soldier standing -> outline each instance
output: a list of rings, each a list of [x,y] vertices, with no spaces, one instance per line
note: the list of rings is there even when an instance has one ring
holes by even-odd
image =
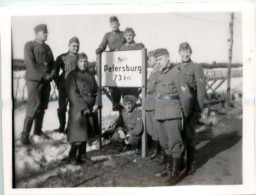
[[[56,67],[56,75],[54,79],[58,89],[59,97],[58,101],[59,107],[57,111],[59,121],[60,125],[58,129],[55,130],[62,133],[63,133],[65,129],[67,105],[68,101],[65,89],[65,80],[70,72],[76,68],[77,66],[77,56],[79,49],[79,44],[80,46],[79,39],[76,37],[72,37],[69,41],[68,48],[69,46],[68,52],[61,55],[57,57],[55,65]],[[60,75],[59,73],[61,68],[62,72]]]
[[[190,107],[191,95],[187,85],[185,79],[178,69],[173,66],[170,62],[168,49],[158,49],[155,51],[155,55],[157,63],[160,67],[159,74],[159,80],[156,86],[156,93],[157,95],[155,105],[155,111],[156,127],[159,137],[161,146],[165,149],[166,160],[166,164],[163,170],[154,174],[156,177],[170,175],[167,182],[171,185],[176,183],[179,175],[181,162],[181,158],[183,149],[183,143],[181,135],[182,123],[181,125],[183,114],[186,118],[189,113]]]
[[[179,48],[179,52],[181,59],[181,63],[179,66],[179,68],[185,77],[191,93],[192,95],[192,104],[191,111],[189,117],[185,121],[185,129],[184,133],[188,156],[187,161],[188,169],[187,174],[190,175],[195,172],[195,158],[194,160],[195,152],[195,132],[196,124],[200,117],[203,107],[203,102],[205,97],[206,91],[206,84],[204,75],[202,67],[192,62],[191,58],[192,50],[190,45],[186,42],[180,44]]]
[[[70,105],[69,110],[69,115],[67,131],[68,140],[71,144],[71,148],[69,154],[69,162],[72,164],[84,163],[89,160],[86,156],[86,144],[88,140],[98,133],[99,128],[97,122],[97,111],[100,106],[101,108],[101,99],[97,83],[93,74],[89,70],[87,56],[85,53],[80,53],[77,58],[78,60],[78,64],[77,68],[69,73],[65,81],[66,91],[69,101]]]
[[[119,28],[120,24],[118,19],[116,16],[112,16],[111,18],[110,16],[110,24],[112,31],[105,34],[102,41],[100,45],[97,49],[95,54],[99,54],[105,51],[107,46],[109,47],[109,51],[115,51],[119,49],[125,41],[124,35],[123,31],[120,31]],[[111,93],[113,110],[119,110],[120,106],[120,100],[121,96],[120,91],[119,89],[115,87],[111,87],[110,89]]]
[[[54,58],[51,50],[49,46],[45,42],[47,39],[48,34],[47,25],[43,24],[39,24],[34,28],[35,36],[35,40],[26,43],[24,49],[24,62],[26,66],[26,72],[25,76],[26,80],[26,85],[28,93],[28,97],[26,113],[21,139],[22,143],[26,145],[32,144],[30,143],[29,136],[33,122],[35,120],[34,129],[34,134],[39,136],[43,136],[46,138],[50,138],[42,132],[42,126],[44,114],[48,104],[51,87],[50,86],[50,82],[55,75],[54,62]]]
[[[153,68],[153,69],[147,81],[147,88],[145,102],[144,107],[145,105],[146,123],[146,129],[148,133],[151,137],[152,139],[152,143],[153,151],[150,155],[150,159],[154,159],[157,155],[159,151],[159,138],[156,131],[154,115],[155,113],[155,96],[156,98],[155,88],[158,81],[158,75],[159,67],[157,66],[154,54],[154,51],[150,51],[149,53],[148,51],[148,68]]]
[[[124,36],[126,41],[126,43],[125,43],[121,46],[119,50],[122,51],[136,50],[140,50],[146,47],[141,43],[135,43],[134,39],[136,35],[133,29],[131,28],[126,28],[124,32]],[[139,98],[139,88],[130,87],[128,88],[120,88],[121,90],[121,94],[123,98],[126,95],[132,95],[138,98]]]

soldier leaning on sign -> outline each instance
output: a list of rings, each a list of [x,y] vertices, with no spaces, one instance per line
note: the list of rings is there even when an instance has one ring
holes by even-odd
[[[101,101],[100,92],[97,84],[93,74],[88,70],[88,63],[86,54],[80,53],[78,56],[78,64],[77,68],[69,73],[66,79],[66,91],[70,105],[69,112],[68,126],[67,129],[68,141],[71,142],[71,148],[69,154],[69,163],[73,164],[83,163],[89,160],[86,156],[86,142],[92,137],[99,132],[97,121],[97,115],[96,111],[101,105]],[[76,154],[78,149],[78,156]]]
[[[24,49],[24,61],[26,68],[26,72],[25,76],[26,80],[26,85],[28,93],[28,97],[26,115],[24,123],[24,126],[21,138],[22,143],[27,145],[31,143],[29,139],[29,136],[33,122],[35,120],[34,129],[34,135],[44,136],[46,138],[50,138],[42,132],[42,126],[45,109],[47,109],[51,87],[50,86],[50,82],[55,74],[54,63],[54,58],[51,50],[49,46],[44,42],[47,40],[48,32],[46,24],[41,24],[34,27],[35,36],[35,40],[26,43]]]
[[[137,98],[135,96],[131,95],[125,95],[123,99],[123,106],[124,108],[121,113],[120,117],[122,117],[122,122],[118,128],[117,126],[116,132],[113,134],[112,139],[113,141],[126,144],[125,145],[125,146],[122,150],[122,152],[132,149],[138,150],[142,132],[143,132],[142,113],[140,109],[136,108],[136,102]]]
[[[65,80],[70,72],[76,68],[77,66],[77,56],[79,49],[79,41],[77,37],[73,37],[69,40],[68,47],[68,52],[61,55],[57,57],[55,65],[56,69],[56,75],[54,79],[58,89],[59,97],[58,101],[59,107],[57,111],[59,121],[60,125],[58,129],[55,130],[62,133],[63,133],[65,129],[66,119],[66,113],[67,105],[68,101],[65,89]],[[59,74],[60,70],[62,70],[62,74]]]
[[[124,35],[123,31],[120,31],[119,28],[120,24],[118,19],[116,16],[112,16],[111,18],[110,16],[110,24],[112,31],[105,34],[101,43],[97,49],[95,54],[99,54],[105,51],[107,46],[109,47],[109,51],[115,51],[119,49],[125,41]],[[121,96],[120,91],[118,88],[112,87],[110,88],[109,88],[111,92],[112,102],[113,106],[113,110],[119,110],[120,108],[120,98]]]
[[[159,72],[159,78],[158,82],[156,86],[156,94],[155,111],[156,127],[160,142],[161,146],[165,149],[166,160],[166,164],[163,170],[154,174],[158,177],[168,175],[169,177],[167,182],[170,184],[175,184],[178,178],[181,166],[181,158],[184,147],[181,134],[182,128],[182,116],[188,117],[189,113],[191,101],[191,95],[187,84],[185,79],[178,69],[171,64],[169,58],[169,53],[167,49],[158,49],[155,51],[155,55],[157,63],[161,68]]]
[[[152,143],[153,151],[150,155],[150,159],[154,159],[157,155],[159,151],[159,139],[158,135],[156,131],[154,115],[155,113],[155,96],[156,98],[155,88],[158,81],[158,76],[159,66],[157,66],[154,54],[154,51],[150,51],[149,53],[148,51],[148,68],[153,68],[152,72],[151,72],[147,81],[147,88],[145,102],[144,104],[146,117],[146,130],[151,137],[152,139]]]
[[[135,43],[134,39],[136,34],[132,28],[126,28],[124,32],[124,36],[126,40],[126,43],[125,43],[121,46],[119,50],[122,51],[139,50],[145,48],[143,44],[141,43]],[[138,98],[139,98],[139,88],[134,88],[131,87],[127,88],[120,88],[121,90],[121,94],[123,98],[126,95],[133,95]]]
[[[187,164],[188,164],[188,172],[189,176],[195,172],[195,158],[194,160],[195,152],[195,143],[196,145],[195,136],[195,132],[196,124],[200,117],[203,109],[203,105],[206,92],[206,86],[205,77],[203,72],[203,68],[199,65],[193,63],[190,57],[192,53],[191,46],[185,42],[180,44],[179,48],[179,52],[181,59],[181,63],[179,66],[179,68],[185,77],[191,93],[192,95],[192,102],[191,113],[187,119],[186,117],[185,124],[185,129],[184,134],[187,150],[188,160]]]

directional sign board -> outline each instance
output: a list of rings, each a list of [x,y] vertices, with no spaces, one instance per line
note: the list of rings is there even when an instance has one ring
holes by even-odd
[[[145,50],[135,50],[131,51],[123,51],[107,52],[103,52],[102,55],[101,61],[102,81],[102,86],[121,87],[141,87],[143,86],[142,77],[145,67]]]

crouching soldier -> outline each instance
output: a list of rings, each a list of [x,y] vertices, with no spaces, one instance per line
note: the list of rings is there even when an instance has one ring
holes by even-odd
[[[161,146],[165,149],[166,161],[164,169],[154,175],[158,177],[163,176],[169,176],[167,182],[171,185],[176,183],[179,177],[181,162],[181,158],[184,146],[181,135],[182,127],[182,118],[184,114],[185,118],[188,115],[190,108],[191,95],[188,87],[186,83],[185,79],[176,67],[170,63],[169,54],[168,49],[157,49],[155,52],[156,62],[160,67],[159,74],[159,78],[158,82],[156,86],[156,96],[155,111],[156,127],[159,137]]]
[[[113,134],[112,139],[114,141],[125,144],[125,146],[122,150],[122,152],[124,152],[128,150],[134,149],[138,151],[141,138],[142,130],[143,132],[142,114],[141,110],[140,110],[135,107],[136,103],[136,97],[131,95],[128,95],[124,97],[123,102],[123,106],[124,108],[121,113],[122,121],[121,125],[117,128],[115,133]]]
[[[193,63],[190,57],[192,52],[190,45],[186,42],[180,44],[179,48],[179,52],[181,59],[181,63],[179,66],[180,71],[182,72],[186,79],[190,91],[192,95],[192,105],[190,115],[186,118],[185,123],[184,139],[186,143],[187,153],[187,163],[188,167],[187,174],[190,175],[195,172],[195,147],[196,143],[195,136],[195,132],[196,124],[200,117],[203,109],[203,104],[206,92],[206,84],[204,75],[203,70],[201,66]]]
[[[147,133],[151,136],[152,140],[152,143],[153,151],[150,155],[149,159],[154,159],[157,155],[159,152],[159,139],[156,131],[154,115],[155,113],[155,96],[156,98],[155,88],[158,81],[158,72],[159,68],[156,64],[155,56],[154,55],[154,51],[150,51],[148,54],[148,68],[153,68],[153,69],[147,81],[147,88],[145,102],[144,107],[145,105],[146,123],[146,129]]]
[[[69,117],[67,131],[68,140],[71,144],[71,148],[69,154],[69,162],[72,164],[85,163],[88,159],[86,156],[86,142],[97,133],[98,129],[97,122],[97,115],[96,111],[101,105],[101,98],[99,94],[99,89],[93,74],[88,70],[88,63],[86,54],[80,53],[78,56],[78,65],[76,69],[70,72],[66,80],[66,91],[70,105],[69,112]],[[76,155],[78,149],[78,157]]]

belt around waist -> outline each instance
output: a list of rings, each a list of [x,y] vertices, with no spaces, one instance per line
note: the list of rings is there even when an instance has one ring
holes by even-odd
[[[179,96],[177,94],[173,94],[163,95],[158,94],[156,97],[156,100],[164,99],[167,100],[179,100]]]

